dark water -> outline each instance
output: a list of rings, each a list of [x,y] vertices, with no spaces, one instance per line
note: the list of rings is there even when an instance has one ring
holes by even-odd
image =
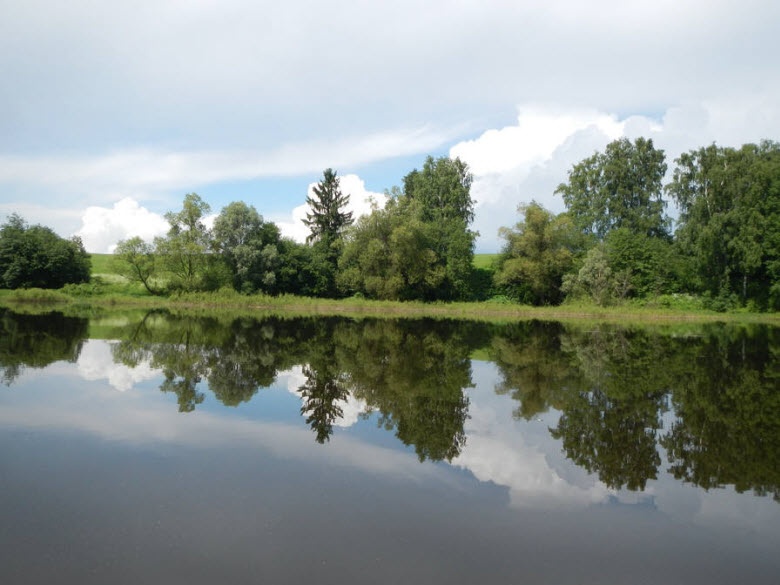
[[[780,329],[765,326],[689,325],[663,329],[528,322],[505,326],[430,320],[263,319],[183,316],[160,311],[86,319],[59,314],[23,315],[0,311],[0,583],[595,583],[778,583],[780,570]]]

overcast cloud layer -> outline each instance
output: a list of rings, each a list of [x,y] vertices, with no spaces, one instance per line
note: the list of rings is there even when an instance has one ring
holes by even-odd
[[[0,0],[0,217],[14,211],[67,235],[79,232],[92,252],[107,251],[119,238],[162,230],[161,213],[180,204],[184,192],[199,191],[216,211],[236,197],[236,185],[246,185],[247,199],[265,216],[294,223],[309,186],[329,166],[376,192],[400,182],[402,176],[388,170],[393,159],[412,156],[420,165],[426,153],[461,155],[474,169],[480,250],[493,252],[499,245],[495,229],[512,221],[517,203],[534,199],[557,211],[563,204],[551,194],[572,164],[619,136],[651,136],[670,156],[714,141],[729,145],[780,137],[780,5],[772,1],[635,1],[469,2],[286,2],[285,6],[233,1],[168,1],[113,3]],[[281,192],[275,180],[285,177],[294,186]]]

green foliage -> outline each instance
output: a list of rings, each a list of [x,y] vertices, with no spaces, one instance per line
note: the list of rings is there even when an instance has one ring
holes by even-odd
[[[423,319],[264,318],[215,312],[206,314],[161,310],[117,315],[90,322],[56,313],[23,315],[0,309],[0,380],[11,385],[23,369],[41,367],[60,360],[76,361],[87,334],[97,331],[110,340],[114,361],[132,367],[144,364],[162,372],[159,389],[168,394],[182,413],[197,410],[209,391],[225,406],[240,406],[273,384],[279,373],[299,365],[306,379],[298,389],[302,414],[318,442],[326,442],[335,431],[350,397],[364,405],[366,418],[373,412],[377,422],[414,450],[420,459],[451,460],[460,454],[467,439],[465,426],[471,407],[466,389],[473,386],[472,356],[493,361],[500,375],[494,390],[515,400],[515,418],[530,420],[553,408],[558,419],[549,429],[567,457],[612,488],[642,489],[661,472],[664,458],[672,475],[709,490],[727,485],[780,499],[780,393],[780,328],[714,324],[663,328],[568,324],[528,320],[501,326],[462,321]],[[230,288],[214,293],[189,293],[195,298],[246,299]]]
[[[494,284],[495,269],[491,268],[473,267],[469,284],[470,296],[470,300],[475,301],[485,301],[497,295],[498,291]]]
[[[652,139],[638,138],[632,144],[626,137],[608,144],[604,153],[597,153],[574,166],[569,172],[568,182],[559,185],[555,192],[562,196],[568,210],[577,226],[586,233],[595,235],[602,240],[610,230],[623,227],[634,233],[654,237],[664,237],[668,234],[669,220],[664,214],[665,204],[662,197],[662,183],[667,167],[664,161],[664,151],[654,149]]]
[[[76,362],[88,331],[88,323],[86,319],[66,317],[56,311],[35,315],[22,315],[0,308],[0,382],[10,386],[25,368],[42,368],[56,361]],[[28,289],[24,293],[33,293],[36,289]],[[40,293],[55,293],[48,289]]]
[[[16,289],[11,292],[11,299],[18,302],[41,303],[57,303],[66,302],[70,300],[68,296],[61,291],[57,290],[33,288],[27,289]]]
[[[474,220],[474,205],[470,195],[470,190],[473,178],[466,164],[458,158],[454,159],[443,157],[436,159],[428,155],[421,171],[415,169],[403,178],[403,192],[405,196],[420,203],[421,219],[426,222],[444,222],[456,219],[468,225]]]
[[[155,249],[171,277],[168,283],[169,290],[179,289],[189,291],[198,290],[204,286],[205,273],[209,265],[208,252],[211,246],[211,236],[202,221],[204,215],[210,210],[210,206],[194,193],[185,195],[182,211],[176,212],[166,212],[165,217],[170,226],[167,236],[155,239]]]
[[[0,288],[58,288],[68,283],[88,282],[90,275],[90,259],[80,239],[76,237],[69,240],[59,237],[49,228],[40,225],[28,226],[20,216],[12,214],[6,223],[0,226]]]
[[[685,311],[698,311],[704,308],[703,300],[699,297],[688,294],[674,293],[668,294],[660,295],[653,300],[654,304],[662,307],[675,309]]]
[[[759,306],[777,308],[780,277],[780,143],[763,142],[759,145],[747,144],[739,149],[718,147],[714,145],[684,154],[677,159],[672,181],[666,188],[680,209],[680,220],[676,235],[682,252],[692,258],[701,291],[725,302],[734,293],[744,303],[754,298]]]
[[[752,332],[743,331],[731,336],[708,335],[695,351],[695,359],[686,360],[687,367],[676,372],[677,379],[672,397],[677,419],[661,442],[667,450],[672,472],[676,478],[710,489],[732,483],[739,492],[751,490],[758,494],[770,494],[780,503],[780,404],[778,356],[780,341],[777,328],[769,330],[763,328]]]
[[[473,271],[473,242],[476,234],[468,230],[462,218],[445,216],[452,205],[436,210],[425,208],[431,197],[403,194],[396,190],[383,209],[374,208],[370,214],[362,217],[345,235],[345,248],[340,262],[337,283],[342,293],[351,294],[359,292],[369,298],[401,300],[435,300],[472,297],[473,285],[477,285],[489,295],[489,287],[476,281]],[[427,173],[413,172],[414,179],[408,180],[423,191],[429,190],[426,180],[443,180],[437,175],[450,172],[453,160],[441,159],[435,164],[429,157]],[[465,173],[465,166],[458,161],[457,167]],[[462,179],[469,185],[471,179]],[[457,182],[461,190],[464,184]]]
[[[333,248],[323,242],[318,242],[311,246],[300,244],[290,239],[283,239],[279,240],[279,269],[277,273],[277,282],[278,290],[284,293],[312,297],[335,296],[334,285],[336,277],[335,268],[332,262],[333,256]]]
[[[469,353],[479,344],[485,343],[484,328],[474,324],[436,321],[354,321],[339,319],[228,319],[223,321],[210,317],[190,318],[158,311],[110,332],[111,337],[123,340],[111,347],[114,360],[132,367],[147,361],[151,367],[164,371],[160,391],[174,393],[180,412],[191,412],[206,398],[198,386],[203,380],[223,404],[231,407],[250,400],[260,388],[270,386],[279,372],[300,363],[306,380],[298,389],[302,401],[301,413],[321,444],[329,439],[350,395],[364,402],[368,412],[379,412],[378,424],[394,432],[403,443],[413,446],[420,459],[449,460],[458,455],[465,442],[464,424],[468,414],[469,401],[463,389],[472,386]]]
[[[436,236],[432,224],[420,220],[419,205],[403,198],[399,200],[391,199],[383,209],[373,209],[371,214],[364,216],[348,231],[337,280],[339,288],[346,294],[359,292],[370,298],[401,300],[434,298],[445,278],[445,267],[436,253]]]
[[[306,202],[312,210],[303,221],[310,228],[311,232],[307,238],[307,242],[313,242],[322,241],[330,244],[338,238],[343,230],[353,222],[352,212],[345,212],[344,210],[349,201],[349,196],[342,193],[339,186],[339,179],[336,172],[329,168],[323,172],[323,178],[313,189],[314,197],[307,196]]]
[[[115,256],[118,272],[132,282],[136,281],[141,283],[150,294],[160,294],[160,291],[152,287],[151,280],[154,276],[156,271],[156,257],[152,246],[136,236],[127,240],[121,240],[116,245]]]
[[[427,237],[421,239],[429,244],[436,258],[436,272],[440,266],[445,276],[437,286],[434,299],[468,299],[471,295],[470,287],[474,245],[477,234],[467,228],[474,218],[474,205],[470,193],[473,178],[466,164],[459,159],[440,158],[434,159],[428,156],[421,170],[415,169],[403,178],[403,193],[396,196],[405,199],[409,210],[425,227]]]
[[[599,244],[588,251],[582,266],[576,274],[570,273],[565,275],[561,289],[567,296],[574,299],[588,296],[597,306],[606,306],[614,300],[616,291],[626,289],[625,274],[620,278],[616,277],[609,265],[608,258],[603,245]]]
[[[233,286],[241,292],[250,293],[255,291],[274,292],[278,291],[278,272],[280,265],[280,257],[278,245],[280,237],[278,227],[271,222],[265,222],[253,206],[248,206],[242,202],[233,202],[222,209],[220,215],[215,219],[213,231],[214,239],[213,246],[215,251],[221,255],[233,274]]]
[[[627,295],[643,297],[672,292],[676,289],[677,274],[680,270],[676,261],[672,244],[667,239],[648,236],[644,234],[632,232],[626,228],[619,228],[609,232],[605,239],[605,249],[612,274],[623,276],[623,287],[617,296],[623,297]]]
[[[509,296],[527,304],[558,304],[562,299],[561,285],[564,274],[571,269],[577,257],[582,254],[586,240],[576,228],[567,214],[555,216],[533,201],[530,205],[520,205],[518,210],[524,217],[524,221],[518,223],[513,229],[503,227],[500,234],[507,242],[503,252],[499,259],[498,268],[494,278],[497,286]]]

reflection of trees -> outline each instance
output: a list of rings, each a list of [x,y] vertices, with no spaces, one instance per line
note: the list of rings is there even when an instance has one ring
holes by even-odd
[[[306,381],[298,390],[301,394],[303,402],[301,409],[301,414],[306,417],[306,421],[315,433],[317,442],[322,443],[329,439],[333,432],[333,425],[343,414],[343,410],[340,404],[348,398],[349,392],[341,376],[331,370],[328,366],[320,367],[309,365],[303,367],[303,373],[306,377]]]
[[[666,449],[674,476],[706,488],[732,483],[740,491],[752,489],[759,493],[778,493],[780,461],[780,395],[777,391],[780,376],[778,330],[765,327],[739,329],[720,326],[704,328],[704,335],[696,337],[665,336],[640,329],[601,327],[589,332],[576,327],[517,325],[505,329],[491,342],[491,352],[504,378],[496,389],[521,402],[515,414],[527,418],[552,406],[562,411],[558,424],[550,433],[561,440],[568,458],[598,475],[608,486],[639,489],[656,476],[660,461],[658,443]],[[677,418],[669,430],[663,431],[661,416],[669,407],[670,397]]]
[[[300,350],[301,335],[308,331],[308,327],[294,327],[291,321],[270,320],[260,323],[254,319],[242,318],[224,322],[208,317],[195,318],[173,315],[164,312],[150,314],[142,321],[116,332],[124,339],[112,347],[114,359],[129,366],[135,366],[147,360],[152,368],[162,369],[165,379],[160,390],[176,394],[181,412],[191,412],[204,398],[196,386],[204,379],[216,397],[227,406],[236,406],[251,399],[259,388],[272,385],[278,370],[288,368],[297,361],[296,355]]]
[[[661,442],[668,452],[672,472],[676,478],[691,482],[707,489],[732,483],[738,491],[752,490],[759,494],[771,493],[776,501],[780,501],[780,329],[761,328],[752,332],[741,331],[729,338],[709,336],[699,346],[691,369],[680,373],[680,380],[672,397],[677,419]]]
[[[166,378],[160,390],[175,392],[182,412],[191,410],[204,399],[195,386],[204,379],[218,399],[227,405],[236,405],[251,398],[259,388],[271,385],[278,372],[303,363],[306,381],[299,389],[303,402],[301,412],[314,431],[319,443],[329,438],[351,392],[366,403],[368,409],[380,411],[380,425],[393,430],[406,445],[414,445],[420,459],[450,459],[458,454],[465,441],[463,425],[467,416],[468,400],[463,391],[472,385],[469,354],[478,343],[484,343],[488,330],[487,326],[443,321],[399,321],[379,320],[353,321],[327,318],[259,321],[246,318],[218,323],[215,319],[183,317],[167,314],[154,314],[116,334],[124,340],[113,346],[114,358],[132,367],[147,360],[153,368],[162,369]]]
[[[579,385],[579,371],[569,358],[569,354],[561,346],[561,334],[564,330],[562,323],[552,322],[526,321],[504,327],[491,340],[489,355],[499,368],[503,380],[496,385],[496,393],[509,395],[520,404],[514,412],[515,417],[528,420],[552,406],[560,408],[563,403],[567,390]]]
[[[314,432],[317,442],[322,444],[329,440],[333,432],[333,426],[343,415],[343,405],[349,397],[349,381],[339,368],[333,332],[336,327],[336,321],[332,319],[322,319],[313,322],[307,336],[305,357],[306,363],[302,370],[306,380],[298,389],[302,399],[301,414]]]
[[[581,376],[581,386],[568,393],[557,428],[550,431],[553,437],[562,439],[564,450],[573,461],[591,471],[595,471],[608,486],[618,488],[643,489],[648,479],[656,479],[660,458],[656,445],[658,432],[661,427],[661,415],[667,408],[666,396],[672,384],[668,368],[658,366],[669,362],[676,345],[671,339],[650,335],[641,330],[601,328],[591,332],[572,330],[563,336],[562,345],[568,348]]]
[[[41,368],[57,361],[76,362],[84,342],[88,335],[88,320],[74,317],[67,317],[58,312],[53,312],[35,315],[15,313],[0,307],[0,367],[2,371],[0,378],[3,384],[10,385],[18,376],[24,367]]]
[[[467,417],[469,401],[463,390],[472,386],[469,353],[486,336],[487,328],[476,324],[426,320],[413,321],[368,321],[355,326],[341,325],[335,332],[339,362],[351,381],[354,394],[380,413],[380,424],[389,429],[395,429],[397,437],[407,445],[414,445],[419,459],[450,460],[459,454],[465,442],[464,424]]]
[[[105,336],[123,340],[112,345],[113,359],[130,367],[145,363],[163,372],[162,391],[175,393],[180,411],[191,411],[204,400],[204,381],[223,404],[233,406],[251,400],[260,388],[271,386],[278,372],[303,363],[302,413],[320,443],[330,438],[350,393],[379,414],[379,422],[405,444],[413,446],[420,459],[449,460],[461,453],[465,440],[464,426],[470,405],[464,389],[472,386],[470,353],[486,345],[502,376],[495,391],[508,394],[519,403],[515,415],[527,419],[551,407],[562,412],[553,433],[571,460],[597,474],[609,486],[639,489],[656,476],[660,463],[659,443],[666,451],[674,477],[707,488],[732,484],[738,489],[778,495],[780,475],[780,328],[701,326],[695,336],[662,335],[650,329],[599,326],[588,330],[578,326],[531,322],[499,327],[463,322],[427,320],[349,320],[329,318],[265,319],[178,315],[158,310],[113,329],[101,324]],[[88,330],[87,321],[54,313],[24,316],[0,309],[0,364],[6,384],[12,382],[22,367],[41,367],[58,360],[76,361]],[[672,406],[675,417],[669,428],[662,428],[662,415]]]

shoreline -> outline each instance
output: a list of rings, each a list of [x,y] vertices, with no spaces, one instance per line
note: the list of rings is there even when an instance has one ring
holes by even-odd
[[[192,293],[171,297],[116,295],[73,296],[54,290],[29,289],[0,291],[0,305],[10,308],[19,307],[54,310],[66,306],[77,310],[170,309],[198,312],[211,311],[250,314],[256,313],[295,316],[327,316],[393,318],[425,318],[507,322],[532,320],[565,321],[668,323],[724,322],[745,323],[761,323],[780,326],[780,313],[717,312],[704,310],[688,311],[674,308],[622,305],[610,307],[600,307],[593,305],[563,305],[551,307],[539,307],[507,303],[479,302],[424,303],[417,301],[380,301],[361,299],[325,299],[285,295],[277,297],[261,295],[243,296],[238,294],[212,293]]]

